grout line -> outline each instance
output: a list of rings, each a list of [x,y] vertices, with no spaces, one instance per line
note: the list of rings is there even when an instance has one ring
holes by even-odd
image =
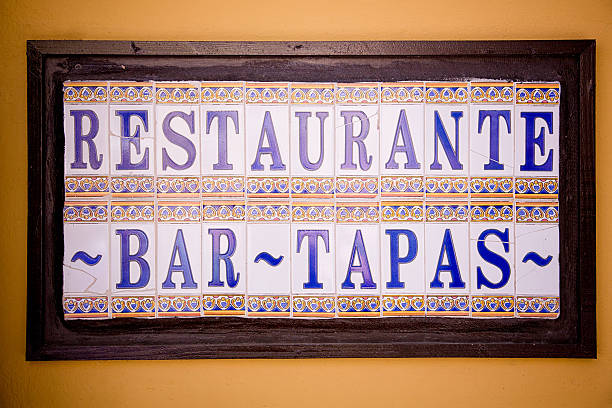
[[[423,183],[423,195],[421,199],[422,203],[423,218],[420,222],[423,229],[423,242],[426,243],[427,230],[440,226],[457,227],[467,223],[468,235],[468,242],[472,243],[479,240],[472,238],[472,229],[477,229],[477,223],[472,220],[470,209],[472,204],[479,201],[472,193],[470,184],[474,177],[482,177],[473,175],[471,171],[473,164],[470,159],[470,153],[485,157],[487,156],[471,148],[472,136],[472,106],[479,106],[471,100],[471,82],[467,84],[468,99],[467,103],[455,103],[447,104],[439,102],[431,103],[431,110],[443,107],[449,107],[451,111],[454,106],[467,112],[463,120],[467,120],[467,147],[467,172],[467,176],[459,176],[467,179],[467,198],[449,197],[446,201],[467,202],[468,217],[466,221],[457,223],[439,222],[427,222],[425,211],[428,202],[435,203],[437,199],[426,193],[425,182],[427,178],[425,167],[427,163],[427,139],[426,134],[427,104],[424,99],[420,104],[422,108],[423,124],[422,144],[423,166],[421,178]],[[342,176],[339,167],[337,145],[343,141],[343,135],[337,136],[337,130],[346,127],[346,123],[338,125],[337,115],[340,105],[336,99],[339,84],[333,83],[334,97],[331,109],[333,114],[332,125],[332,141],[333,173],[332,177],[334,189],[333,198],[334,217],[332,224],[334,231],[334,273],[334,296],[336,303],[335,314],[338,318],[338,311],[337,302],[338,296],[344,296],[339,289],[339,270],[336,263],[338,257],[337,244],[338,239],[337,230],[344,225],[350,230],[362,229],[361,225],[368,229],[374,223],[367,223],[363,224],[355,222],[339,223],[337,217],[338,200],[348,203],[354,202],[355,198],[349,198],[343,199],[337,196],[336,184],[339,177],[355,178],[371,176],[365,175],[354,175]],[[153,275],[155,291],[154,297],[155,301],[155,316],[159,318],[158,299],[161,294],[158,283],[160,270],[159,255],[159,228],[158,215],[159,199],[157,191],[158,178],[163,176],[158,176],[158,146],[162,142],[156,138],[157,128],[157,112],[163,105],[157,103],[156,93],[157,89],[157,82],[148,81],[152,83],[153,99],[151,103],[143,102],[115,102],[117,109],[142,105],[147,105],[147,109],[151,108],[153,113],[150,123],[152,136],[146,136],[147,139],[153,138],[153,147],[150,154],[153,158],[153,183],[154,191],[153,202],[154,208],[153,213],[155,252],[152,259],[154,270]],[[520,121],[517,117],[517,111],[522,108],[540,107],[533,104],[518,106],[516,100],[516,92],[517,84],[513,83],[512,119],[511,124],[514,128],[511,133],[513,141],[513,156],[512,165],[504,164],[512,170],[512,183],[513,223],[508,225],[513,227],[513,257],[515,317],[519,317],[516,306],[518,277],[517,272],[517,238],[541,231],[558,228],[558,222],[553,225],[545,224],[540,228],[521,234],[517,234],[517,207],[516,180],[519,175],[517,152],[516,130]],[[284,159],[289,167],[287,178],[289,182],[289,191],[288,198],[280,201],[276,198],[266,199],[265,201],[278,203],[287,201],[289,209],[289,252],[288,256],[289,266],[289,315],[293,318],[293,297],[300,294],[294,293],[293,284],[294,251],[292,238],[293,225],[291,213],[294,203],[301,201],[292,193],[292,184],[294,176],[291,166],[291,159],[295,149],[292,126],[292,107],[291,94],[293,83],[287,83],[287,103],[270,105],[265,103],[258,103],[251,106],[286,106],[288,110],[288,148],[289,156]],[[381,97],[382,83],[376,82],[378,95],[377,104],[377,112],[365,117],[368,119],[378,117],[376,129],[378,140],[377,162],[378,170],[377,178],[378,187],[375,199],[378,205],[378,223],[377,228],[378,250],[378,279],[380,286],[378,292],[378,296],[380,303],[380,317],[383,316],[383,268],[383,232],[382,207],[381,203],[383,199],[381,193],[383,173],[382,128],[382,113],[383,105]],[[110,260],[112,252],[111,248],[113,243],[112,236],[111,207],[114,200],[121,201],[117,198],[113,199],[111,183],[113,176],[111,154],[111,142],[115,136],[111,130],[111,114],[110,81],[106,81],[107,95],[106,103],[107,131],[107,138],[106,155],[108,159],[108,173],[106,177],[108,183],[109,193],[105,201],[108,215],[106,222],[108,237],[108,255]],[[198,136],[200,171],[198,177],[200,212],[202,212],[204,198],[201,186],[202,177],[205,172],[203,165],[204,161],[202,137],[204,131],[202,109],[204,105],[201,99],[202,85],[201,81],[198,85],[198,103],[197,107],[199,116],[198,124],[196,128]],[[246,82],[242,81],[243,96],[242,101],[242,110],[243,116],[239,121],[242,125],[243,148],[241,153],[243,160],[242,178],[245,191],[242,199],[244,203],[246,213],[248,198],[246,193],[247,169],[247,138],[246,125],[247,121]],[[240,222],[244,229],[245,240],[244,277],[246,281],[244,285],[245,316],[248,317],[248,301],[249,295],[248,286],[248,233],[249,225],[271,225],[270,221],[249,221],[245,213],[245,219]],[[471,248],[468,244],[468,281],[469,316],[472,317],[472,304],[474,285],[472,277],[473,261]],[[427,269],[432,260],[423,253],[423,279],[424,287],[423,294],[425,315],[427,312]],[[109,281],[106,294],[108,299],[108,318],[112,318],[112,308],[111,304],[113,293],[112,286],[112,262],[110,262],[107,270]],[[200,243],[202,252],[204,247],[204,231],[206,225],[214,224],[214,222],[205,222],[201,213]],[[200,253],[200,279],[202,283],[202,289],[199,294],[201,303],[204,293],[204,262]],[[365,108],[375,104],[360,104],[354,101],[346,103],[346,107]],[[356,295],[347,294],[346,296],[358,296],[367,297],[372,295],[362,293],[360,289]],[[303,202],[310,203],[313,197],[304,197]],[[130,175],[126,176],[117,173],[116,177],[140,177]],[[204,316],[203,304],[200,308],[200,315]],[[397,197],[390,197],[389,201],[398,201]],[[457,145],[456,150],[459,155],[461,145]],[[489,198],[489,202],[499,200],[498,198]],[[443,177],[435,174],[430,178],[438,178]],[[131,296],[149,296],[144,294],[137,294]],[[126,201],[137,197],[125,197]],[[282,176],[270,175],[269,177],[286,177]],[[178,222],[178,229],[184,224]],[[462,296],[449,293],[448,296]],[[371,126],[370,137],[374,130]],[[178,198],[169,198],[170,202]],[[315,111],[319,104],[314,104]],[[220,196],[211,200],[219,200]],[[288,222],[283,220],[282,226]],[[557,104],[552,107],[559,109]],[[558,122],[558,112],[555,116]],[[434,143],[439,142],[434,137]],[[535,270],[533,267],[529,274]],[[323,144],[320,149],[325,149]],[[423,90],[427,89],[425,84]],[[558,123],[556,129],[558,134]],[[445,176],[449,177],[459,177],[457,176]],[[353,120],[353,125],[357,124]],[[556,179],[560,179],[557,174]],[[183,107],[186,105],[177,105]],[[498,221],[489,221],[493,223]],[[141,139],[145,139],[144,135]]]
[[[243,274],[242,279],[244,279],[243,299],[244,305],[244,314],[239,316],[243,318],[248,318],[249,310],[248,284],[249,280],[248,267],[248,255],[249,257],[248,246],[249,241],[248,237],[247,210],[246,200],[247,188],[247,178],[246,174],[247,158],[247,137],[246,114],[246,81],[241,81],[242,96],[240,105],[242,106],[242,116],[239,120],[239,127],[241,124],[242,151],[242,164],[241,175],[243,182],[242,184],[243,190],[242,200],[244,204],[244,220],[239,222],[243,228],[244,234],[244,245]]]
[[[423,121],[423,130],[422,134],[423,150],[423,180],[422,184],[423,188],[423,237],[424,243],[426,243],[428,226],[426,210],[427,206],[427,188],[425,183],[427,178],[426,176],[427,172],[427,133],[426,129],[427,115],[427,110],[426,97],[425,93],[427,88],[425,83],[423,83],[423,99],[422,103],[423,115],[422,113]],[[424,283],[423,306],[425,313],[425,319],[428,314],[428,305],[427,296],[429,292],[427,284],[428,280],[427,273],[429,264],[426,250],[423,255],[424,257],[424,278],[423,276]]]
[[[107,178],[108,187],[107,200],[107,240],[108,258],[109,258],[107,270],[108,278],[107,294],[108,304],[108,318],[112,320],[112,287],[113,283],[112,274],[112,238],[111,234],[112,230],[111,225],[111,211],[112,197],[111,170],[112,162],[111,158],[110,117],[110,81],[106,81],[107,94],[106,99],[106,117],[107,121],[106,126],[106,143],[107,147],[106,156],[108,165]]]
[[[292,185],[292,141],[291,112],[292,108],[291,93],[292,90],[291,83],[287,83],[287,126],[288,149],[289,153],[287,158],[288,184],[288,189],[289,197],[288,201],[289,217],[288,227],[289,231],[289,252],[288,256],[289,264],[289,313],[290,317],[293,317],[293,246],[292,234],[293,230],[292,215],[292,206],[293,202]]]
[[[203,251],[204,245],[204,236],[203,232],[205,227],[204,218],[202,187],[202,177],[204,173],[204,159],[203,146],[204,124],[206,120],[202,114],[202,81],[197,81],[197,97],[198,103],[197,107],[198,119],[198,128],[199,132],[197,132],[198,143],[200,147],[199,154],[199,173],[196,178],[197,178],[198,199],[199,203],[200,222],[199,231],[200,241],[199,246],[200,270],[199,272],[201,285],[198,295],[197,293],[198,299],[200,315],[200,318],[204,317],[204,287],[207,283],[205,279],[204,269],[205,270]]]
[[[153,136],[153,145],[152,154],[153,158],[150,162],[150,164],[152,160],[153,172],[154,210],[153,213],[155,252],[153,259],[154,265],[153,277],[155,292],[154,298],[155,318],[159,318],[159,309],[158,305],[159,293],[158,281],[159,257],[159,237],[158,206],[157,182],[158,176],[158,167],[157,169],[158,152],[157,148],[158,144],[158,138],[156,137],[157,129],[157,113],[159,108],[157,105],[157,85],[154,81],[152,88],[153,89],[152,120],[152,126],[149,127]]]
[[[468,235],[468,240],[471,239],[472,222],[471,218],[471,203],[472,199],[471,194],[471,167],[470,152],[472,132],[471,125],[471,108],[473,104],[471,96],[471,82],[467,83],[468,100],[466,112],[467,120],[467,159],[467,186],[468,202],[467,209],[468,215],[467,219]],[[468,293],[467,297],[468,301],[468,317],[472,318],[472,291],[473,293],[472,284],[472,253],[470,245],[468,243],[468,269],[467,273],[468,285]]]
[[[516,142],[517,127],[516,108],[516,81],[513,84],[513,94],[511,134],[513,141],[512,148],[513,152],[512,183],[513,211],[513,220],[514,248],[513,260],[514,290],[514,318],[518,318],[517,297],[517,279],[518,271],[516,259],[517,257],[517,233],[516,229],[517,223],[516,186],[516,176],[517,170],[516,165],[517,161]]]
[[[382,218],[381,191],[382,179],[381,175],[383,166],[381,157],[382,125],[382,118],[381,114],[382,108],[382,84],[380,81],[377,85],[378,98],[377,109],[377,136],[378,141],[377,152],[377,160],[378,174],[377,181],[378,221],[377,231],[378,251],[378,266],[379,286],[378,290],[379,294],[379,304],[380,312],[379,317],[383,318],[383,311],[384,307],[383,302],[383,284],[384,286],[382,268]]]

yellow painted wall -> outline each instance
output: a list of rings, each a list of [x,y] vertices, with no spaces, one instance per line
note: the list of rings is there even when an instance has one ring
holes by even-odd
[[[0,229],[0,405],[25,407],[142,406],[219,406],[265,407],[337,406],[368,407],[422,406],[435,407],[448,403],[456,407],[466,406],[545,407],[612,407],[612,220],[605,218],[612,201],[612,168],[604,166],[612,148],[612,1],[520,0],[509,1],[447,0],[422,0],[413,2],[398,0],[305,0],[198,1],[114,0],[0,0]],[[383,359],[190,361],[78,362],[25,362],[27,167],[26,126],[26,39],[209,40],[340,40],[561,39],[590,38],[597,39],[597,233],[598,360],[536,359]]]

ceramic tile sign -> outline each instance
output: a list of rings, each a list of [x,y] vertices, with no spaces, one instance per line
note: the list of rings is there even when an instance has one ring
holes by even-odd
[[[559,314],[559,83],[520,83],[481,81],[463,82],[327,83],[193,82],[64,82],[65,180],[63,291],[65,319],[198,317],[371,318],[450,316],[470,318],[556,318]]]

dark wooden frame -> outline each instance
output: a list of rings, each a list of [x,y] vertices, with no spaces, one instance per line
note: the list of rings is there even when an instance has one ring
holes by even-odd
[[[28,136],[28,247],[27,360],[104,359],[247,358],[476,356],[481,357],[573,357],[596,358],[595,247],[595,42],[591,40],[566,41],[406,42],[177,42],[33,41],[27,42]],[[62,81],[69,79],[189,80],[386,81],[413,79],[444,80],[470,78],[504,78],[517,81],[560,81],[562,89],[560,106],[561,134],[560,214],[561,314],[557,320],[503,319],[488,320],[441,318],[350,319],[315,320],[230,318],[80,321],[64,321],[62,309],[62,278],[63,128]]]

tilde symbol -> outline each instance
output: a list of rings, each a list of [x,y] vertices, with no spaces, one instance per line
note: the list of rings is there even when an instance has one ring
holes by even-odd
[[[86,264],[92,266],[97,264],[101,259],[102,255],[98,254],[97,256],[93,257],[83,251],[77,251],[73,256],[71,260],[71,262],[76,262],[74,261],[80,260],[84,262]]]
[[[266,252],[261,252],[255,257],[254,262],[257,263],[261,260],[267,263],[271,266],[275,266],[279,265],[282,261],[284,257],[282,255],[277,258],[274,257],[270,254]]]
[[[552,260],[552,255],[549,255],[545,258],[544,258],[535,252],[528,252],[524,257],[522,261],[524,263],[530,261],[534,262],[537,266],[543,267],[549,264]]]

